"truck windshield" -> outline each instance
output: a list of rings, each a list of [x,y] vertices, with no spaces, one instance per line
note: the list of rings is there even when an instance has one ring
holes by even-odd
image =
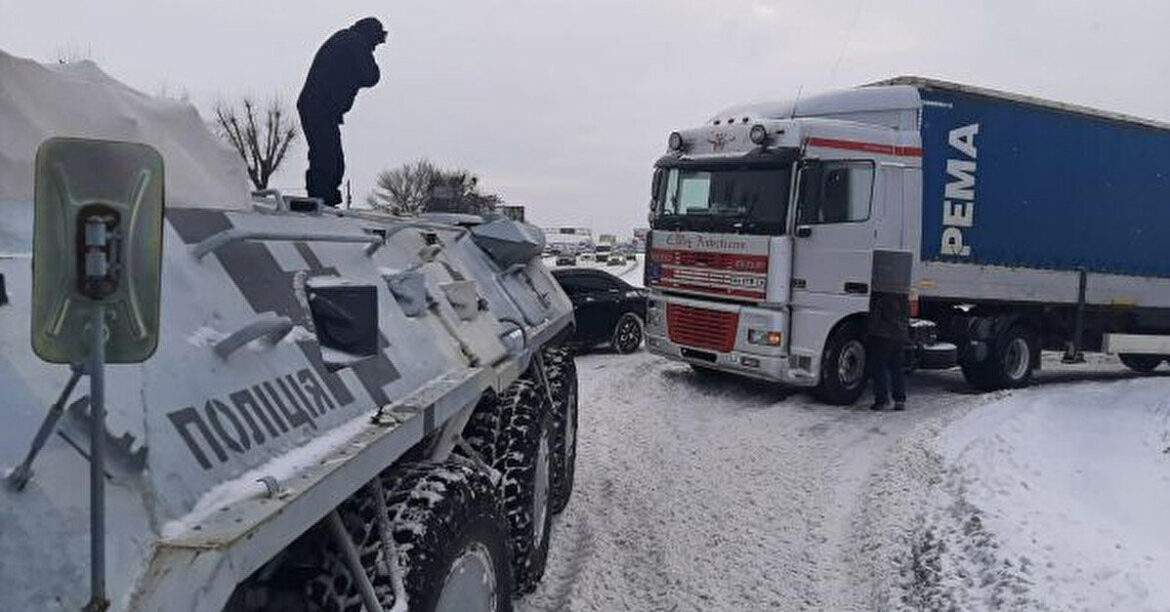
[[[790,172],[786,168],[732,167],[721,165],[709,168],[664,168],[662,177],[656,187],[654,228],[666,230],[686,230],[778,235],[784,233],[789,188]]]

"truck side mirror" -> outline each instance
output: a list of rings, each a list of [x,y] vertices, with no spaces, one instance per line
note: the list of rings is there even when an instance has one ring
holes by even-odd
[[[649,202],[648,221],[652,224],[657,215],[657,206],[660,196],[663,184],[664,173],[662,168],[655,168],[652,179],[651,192],[651,197]]]
[[[111,363],[139,363],[149,358],[157,348],[160,306],[164,172],[163,159],[155,149],[145,144],[71,138],[51,138],[40,145],[36,156],[31,343],[36,355],[51,363],[83,363],[91,353],[89,330],[97,310],[102,308],[106,324],[105,361]]]

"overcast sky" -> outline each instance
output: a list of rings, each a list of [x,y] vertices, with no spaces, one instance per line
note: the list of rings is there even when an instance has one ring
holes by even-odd
[[[1170,121],[1170,2],[1139,2],[872,0],[790,2],[778,0],[643,1],[587,0],[416,0],[411,2],[254,0],[0,0],[0,50],[45,61],[76,55],[88,56],[114,77],[148,93],[187,93],[205,115],[216,98],[277,94],[294,101],[316,47],[334,31],[368,14],[381,18],[390,31],[389,42],[376,51],[383,79],[375,89],[362,91],[342,130],[356,201],[363,198],[380,169],[422,157],[477,172],[484,188],[528,209],[529,219],[538,224],[575,224],[624,233],[645,222],[651,163],[663,152],[669,131],[698,124],[724,106],[850,86],[901,74],[922,74]],[[276,184],[301,188],[305,149],[301,145]]]

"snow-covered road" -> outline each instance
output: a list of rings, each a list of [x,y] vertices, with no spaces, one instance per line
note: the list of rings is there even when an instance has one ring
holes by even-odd
[[[581,398],[576,490],[568,509],[557,518],[547,574],[538,591],[520,602],[521,610],[665,610],[878,609],[903,606],[923,591],[923,565],[932,563],[922,551],[949,475],[961,469],[939,439],[982,410],[992,411],[1015,394],[1075,391],[1078,385],[1158,385],[1170,395],[1170,378],[1132,382],[1130,374],[1109,361],[1070,372],[1049,360],[1035,390],[972,394],[957,373],[921,373],[911,377],[911,401],[905,413],[872,413],[860,406],[846,409],[815,404],[805,393],[738,379],[701,377],[684,366],[642,352],[631,355],[596,354],[579,357]],[[1020,578],[1003,586],[1038,594],[1020,602],[1077,605],[1054,600],[1026,574],[1014,573]],[[965,589],[960,575],[958,586],[931,584],[934,605],[958,600],[981,607],[980,592],[964,600],[953,591]],[[1170,567],[1168,543],[1144,552],[1147,568]],[[973,435],[996,437],[994,427]],[[974,534],[994,543],[996,534]]]

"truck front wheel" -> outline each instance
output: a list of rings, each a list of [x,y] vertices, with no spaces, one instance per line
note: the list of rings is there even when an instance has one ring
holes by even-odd
[[[820,382],[814,392],[817,398],[828,403],[838,405],[851,405],[862,395],[867,378],[866,350],[862,338],[862,326],[856,322],[849,322],[840,326],[831,334],[824,351],[821,363]]]
[[[1119,359],[1126,367],[1136,372],[1143,373],[1149,373],[1153,371],[1160,365],[1165,358],[1159,355],[1133,354],[1120,354]]]

